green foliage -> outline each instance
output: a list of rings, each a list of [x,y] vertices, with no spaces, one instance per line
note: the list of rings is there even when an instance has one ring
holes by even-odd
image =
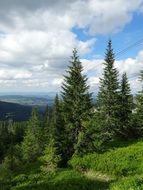
[[[143,178],[142,174],[141,176],[135,175],[137,176],[132,176],[124,178],[110,185],[110,190],[143,190]]]
[[[75,48],[71,60],[71,64],[68,68],[62,88],[62,100],[56,95],[52,111],[47,107],[43,120],[41,120],[36,109],[33,109],[31,118],[28,123],[14,123],[10,120],[6,122],[0,122],[0,189],[5,190],[78,190],[80,189],[85,190],[103,190],[107,189],[114,190],[122,190],[131,189],[129,190],[143,189],[143,143],[142,141],[129,145],[129,137],[135,138],[142,136],[143,122],[143,90],[137,95],[135,108],[132,113],[133,101],[126,73],[123,74],[120,87],[118,79],[118,72],[114,67],[114,55],[111,41],[109,41],[105,57],[104,70],[102,79],[100,79],[100,89],[98,97],[98,107],[93,109],[91,95],[89,92],[89,87],[86,83],[88,78],[82,73],[83,69]],[[76,170],[69,169],[64,170],[59,167],[67,167],[67,161],[72,157],[68,164]],[[143,74],[141,71],[141,81],[143,81]],[[125,144],[124,140],[128,140]]]
[[[54,139],[51,139],[48,146],[46,148],[44,152],[44,154],[40,159],[43,163],[42,167],[41,165],[41,169],[43,172],[50,173],[54,173],[57,169],[59,163],[61,159],[61,156],[57,154],[57,147],[55,145]]]
[[[120,108],[119,113],[119,117],[120,125],[118,129],[117,130],[117,135],[120,137],[124,138],[128,138],[132,135],[131,132],[131,120],[133,105],[133,96],[132,98],[130,87],[126,73],[125,72],[122,76],[121,85],[120,84],[119,100],[119,104]]]
[[[142,136],[143,134],[143,71],[141,71],[140,76],[142,87],[142,89],[136,97],[136,105],[135,116],[137,127],[136,131],[137,129],[138,131],[140,136]]]
[[[91,101],[91,94],[88,92],[89,86],[86,84],[87,80],[86,76],[82,74],[83,68],[81,63],[77,54],[77,50],[75,49],[74,48],[73,53],[73,54],[71,58],[71,65],[70,65],[68,70],[67,71],[67,76],[65,76],[63,85],[62,86],[63,91],[62,92],[63,104],[64,120],[65,118],[67,137],[68,149],[66,153],[65,153],[69,159],[73,155],[74,151],[74,147],[78,140],[78,136],[80,132],[81,132],[83,127],[82,122],[86,120],[88,120],[91,115],[91,110],[92,106]]]
[[[100,172],[109,174],[117,176],[126,176],[130,174],[142,173],[143,171],[143,142],[139,142],[135,144],[127,147],[120,148],[114,149],[116,150],[111,150],[102,154],[93,154],[87,155],[83,157],[76,157],[72,159],[69,163],[72,167],[82,171],[82,170],[86,170],[91,169],[96,171],[100,171]]]
[[[137,104],[136,109],[136,113],[135,114],[137,122],[137,126],[139,127],[138,130],[139,130],[141,135],[143,134],[143,93],[141,93],[137,95],[136,100],[137,101],[136,104]]]
[[[11,142],[10,139],[10,133],[8,129],[8,127],[6,123],[7,122],[0,122],[0,160],[3,159],[6,153],[9,148]]]
[[[21,143],[23,139],[23,135],[26,127],[26,122],[20,122],[4,121],[0,121],[0,160],[3,160],[6,155],[9,154],[10,150],[11,149],[17,144]]]
[[[49,174],[51,175],[41,173],[37,174],[38,173],[27,175],[22,174],[17,176],[13,178],[11,188],[8,189],[11,190],[41,190],[39,189],[46,190],[80,190],[78,189],[87,190],[98,190],[96,189],[104,190],[108,188],[109,187],[109,183],[105,181],[95,180],[90,179],[73,170],[61,170],[54,174]]]
[[[42,119],[42,123],[41,121],[42,125],[42,129],[43,127],[42,133],[43,131],[42,137],[43,141],[43,145],[45,148],[45,144],[46,146],[49,141],[51,132],[50,122],[51,120],[50,109],[48,105],[47,105],[45,110],[44,115]]]
[[[4,158],[0,166],[0,186],[1,184],[4,190],[8,188],[11,183],[11,180],[10,179],[12,178],[13,174],[17,172],[21,172],[22,167],[20,166],[23,164],[21,158],[21,150],[19,145],[15,145],[12,149],[12,152],[8,152],[8,153]]]
[[[59,95],[56,95],[53,107],[52,115],[51,120],[51,126],[50,124],[51,130],[51,138],[53,138],[55,142],[54,142],[57,149],[57,154],[60,155],[61,155],[62,159],[62,164],[64,164],[64,160],[65,154],[64,156],[65,150],[65,129],[63,117],[62,112],[62,103],[58,96]]]
[[[119,89],[118,72],[115,67],[114,69],[114,64],[115,58],[114,60],[114,55],[112,47],[112,43],[111,40],[109,40],[107,48],[105,57],[105,61],[104,65],[105,67],[103,72],[103,76],[100,80],[99,92],[98,97],[98,103],[99,107],[100,115],[101,120],[103,120],[101,127],[101,133],[103,133],[105,137],[103,138],[113,138],[115,134],[118,127],[119,120],[118,119],[118,114],[119,108],[118,104],[119,98]]]
[[[107,189],[116,190],[124,190],[128,189],[135,190],[137,189],[142,190],[143,176],[142,178],[143,166],[143,142],[138,142],[127,147],[117,148],[115,150],[111,150],[102,154],[92,154],[81,157],[75,157],[70,161],[70,165],[81,173],[71,170],[58,170],[57,168],[55,173],[47,172],[42,172],[34,170],[39,167],[39,165],[27,166],[27,171],[13,177],[11,182],[7,181],[3,181],[2,184],[4,190],[10,189],[8,190],[38,190],[40,189],[45,190],[49,189],[50,190],[76,190],[80,189],[91,190],[99,190],[97,189],[103,190]],[[105,178],[104,181],[96,175],[91,176],[88,174],[91,169],[94,172],[104,174]],[[117,176],[117,181],[112,182],[112,180],[108,181],[109,176]],[[108,187],[110,183],[110,188]]]
[[[79,133],[78,138],[77,144],[75,144],[75,148],[74,146],[75,151],[73,156],[77,156],[75,155],[81,156],[91,153],[96,152],[98,150],[100,142],[99,143],[98,134],[97,126],[95,121],[95,117],[94,117],[90,119],[90,121],[83,122],[82,126],[83,125],[84,126],[82,131]],[[98,143],[97,141],[98,139]]]
[[[22,144],[23,158],[28,161],[35,161],[42,152],[44,145],[44,143],[42,139],[42,130],[41,123],[39,119],[38,113],[35,107],[32,111],[32,115],[28,124],[25,136],[24,135],[24,140]]]

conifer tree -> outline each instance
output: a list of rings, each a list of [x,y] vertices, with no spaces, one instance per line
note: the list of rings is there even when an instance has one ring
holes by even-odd
[[[41,124],[38,113],[36,108],[33,108],[31,117],[28,124],[25,136],[24,135],[24,140],[22,144],[23,158],[28,161],[32,161],[36,160],[41,153],[42,153],[43,147],[42,130]]]
[[[50,110],[48,105],[47,105],[45,110],[44,117],[44,123],[48,125],[50,121]]]
[[[6,153],[10,146],[10,142],[11,144],[10,139],[10,133],[8,129],[8,125],[7,127],[6,122],[2,122],[1,120],[0,125],[0,159],[1,161],[4,157]]]
[[[57,93],[54,101],[54,102],[52,114],[51,123],[50,128],[51,126],[51,136],[53,140],[54,138],[55,145],[57,149],[57,153],[61,155],[63,159],[62,162],[64,159],[65,154],[64,156],[65,140],[64,142],[65,131],[64,124],[62,112],[62,103],[58,96],[58,95]]]
[[[125,72],[122,76],[122,78],[120,88],[120,100],[119,98],[120,109],[119,113],[120,123],[119,134],[124,137],[128,137],[129,135],[130,127],[130,123],[131,115],[133,107],[133,98],[131,94],[131,90],[130,87],[126,73]]]
[[[57,93],[54,101],[54,102],[52,114],[52,126],[53,124],[52,132],[55,137],[56,138],[57,138],[61,135],[63,128],[62,124],[63,124],[62,116],[61,111],[62,111],[61,108],[61,103],[59,99],[58,95]]]
[[[43,139],[45,146],[46,146],[50,139],[51,129],[50,124],[51,120],[50,122],[51,118],[50,113],[50,109],[48,105],[47,104],[45,111],[42,123],[43,127],[42,125],[43,129],[42,132],[43,130]]]
[[[143,69],[140,74],[140,79],[142,87],[142,89],[139,94],[138,94],[136,99],[137,101],[136,113],[137,125],[138,125],[140,134],[138,134],[142,136],[143,134]]]
[[[93,124],[93,119],[89,119],[91,120],[87,122],[84,122],[84,126],[83,130],[79,132],[78,139],[77,143],[75,144],[74,149],[75,149],[74,156],[79,155],[77,156],[81,156],[91,153],[95,153],[93,152],[97,151],[97,143],[95,142],[97,138],[97,132],[96,127],[98,127]]]
[[[137,121],[139,129],[140,130],[142,130],[143,133],[143,98],[143,94],[139,94],[137,97],[137,104],[136,113]],[[142,136],[143,134],[142,132]]]
[[[61,159],[61,156],[59,155],[58,154],[57,148],[55,144],[55,142],[53,138],[51,138],[48,145],[45,150],[44,153],[45,154],[41,157],[40,158],[40,159],[42,162],[43,163],[41,167],[41,170],[46,173],[54,173],[57,169],[59,163]]]
[[[105,57],[103,77],[100,80],[100,84],[98,98],[99,109],[101,114],[100,114],[102,126],[102,132],[108,137],[114,136],[116,132],[118,125],[118,121],[119,101],[118,103],[119,97],[119,89],[118,72],[116,68],[114,66],[114,60],[115,62],[114,53],[112,48],[112,44],[111,40],[109,40],[108,45],[106,51]]]
[[[62,86],[62,93],[63,103],[64,115],[68,140],[68,144],[69,146],[67,154],[70,157],[74,152],[74,146],[77,142],[78,140],[78,136],[83,127],[82,123],[83,121],[88,119],[91,115],[91,110],[92,106],[91,99],[91,95],[88,91],[90,87],[85,83],[87,82],[87,78],[86,76],[82,74],[83,68],[78,56],[77,51],[78,50],[74,49],[73,54],[70,61],[71,65],[68,67],[67,74],[64,79],[64,82]]]

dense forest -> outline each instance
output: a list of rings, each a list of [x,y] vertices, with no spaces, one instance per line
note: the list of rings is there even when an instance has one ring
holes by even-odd
[[[143,188],[143,93],[143,89],[136,95],[132,95],[129,83],[127,73],[124,73],[120,79],[120,74],[114,65],[115,58],[111,40],[109,40],[105,54],[103,74],[100,79],[99,91],[95,102],[87,84],[88,78],[83,73],[83,68],[76,49],[74,50],[61,87],[61,92],[56,95],[53,106],[47,106],[44,115],[40,115],[34,106],[29,121],[23,122],[14,122],[10,119],[0,122],[0,189],[3,190],[95,190],[103,189],[118,190],[142,190]],[[143,83],[143,71],[140,71],[139,78],[140,82]]]

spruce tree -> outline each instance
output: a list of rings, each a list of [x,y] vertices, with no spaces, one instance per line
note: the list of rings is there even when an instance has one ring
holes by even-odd
[[[74,156],[83,156],[87,154],[93,153],[97,151],[97,146],[98,146],[96,141],[97,137],[97,126],[95,124],[95,120],[93,119],[89,119],[91,120],[83,123],[84,127],[83,130],[79,132],[78,139],[77,143],[75,144],[74,149],[75,149]],[[94,123],[93,121],[94,120]]]
[[[138,94],[137,96],[137,100],[136,115],[137,121],[139,129],[139,131],[142,130],[142,136],[143,134],[143,94]]]
[[[65,133],[64,122],[62,112],[62,103],[58,96],[58,95],[57,93],[54,101],[54,102],[52,114],[51,123],[50,128],[51,126],[51,138],[54,139],[55,145],[55,146],[57,149],[57,154],[62,156],[63,159],[61,161],[61,165],[63,161],[64,163],[64,157],[65,157],[64,153],[65,143],[64,139]]]
[[[48,105],[47,104],[45,111],[42,123],[43,127],[42,125],[43,129],[42,132],[43,130],[43,139],[45,146],[46,146],[50,139],[51,129],[50,124],[51,120],[50,109]]]
[[[139,136],[142,136],[143,134],[143,71],[141,71],[140,76],[141,86],[142,84],[142,89],[137,96],[136,100],[137,104],[136,109],[136,117],[137,123],[139,134]]]
[[[62,112],[61,107],[61,103],[59,99],[58,95],[57,93],[54,101],[54,102],[52,114],[52,119],[51,119],[53,127],[52,125],[52,132],[54,137],[58,139],[58,136],[59,138],[62,132],[63,128],[62,124],[63,125],[62,115],[61,110]]]
[[[0,121],[0,161],[3,160],[4,157],[7,152],[7,151],[11,145],[10,146],[11,140],[10,136],[11,137],[8,127],[9,126],[5,123],[7,122],[4,122]]]
[[[33,108],[31,117],[29,121],[22,145],[23,158],[28,161],[35,161],[42,152],[43,148],[42,130],[41,124],[38,113],[36,108]]]
[[[104,70],[102,78],[100,80],[100,84],[98,97],[98,101],[100,113],[101,121],[102,125],[101,128],[104,136],[108,138],[109,137],[113,137],[115,134],[118,127],[118,123],[119,123],[118,119],[119,103],[119,89],[118,72],[116,68],[114,66],[114,60],[115,62],[114,53],[112,47],[112,43],[110,39],[106,50],[104,66]]]
[[[44,117],[44,123],[48,126],[48,125],[50,121],[50,109],[48,105],[47,105],[45,110]],[[46,130],[48,127],[46,127],[45,125]]]
[[[58,154],[57,147],[56,147],[54,139],[51,138],[48,145],[45,149],[44,153],[42,157],[40,157],[40,159],[42,162],[41,170],[45,173],[53,173],[57,170],[59,162],[60,162],[61,158],[60,154],[59,156]]]
[[[123,137],[127,137],[131,134],[129,133],[130,131],[130,123],[131,117],[133,106],[133,98],[131,94],[131,91],[130,87],[126,73],[125,72],[122,76],[122,78],[120,88],[120,96],[119,100],[120,108],[119,114],[120,122],[119,135],[121,135]]]
[[[62,93],[63,103],[64,117],[66,125],[66,127],[68,142],[67,142],[69,147],[66,154],[67,154],[69,158],[74,152],[74,146],[77,142],[79,133],[82,131],[83,125],[83,121],[87,120],[91,115],[92,102],[91,95],[88,91],[90,87],[86,84],[87,80],[87,77],[82,73],[83,69],[81,62],[80,62],[78,54],[76,49],[73,49],[73,54],[70,61],[71,65],[68,67],[67,74],[64,79],[64,82],[62,86]]]

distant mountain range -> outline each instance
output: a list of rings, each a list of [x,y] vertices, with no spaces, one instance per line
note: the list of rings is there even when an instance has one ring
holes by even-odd
[[[36,95],[6,95],[0,94],[0,120],[4,120],[11,119],[15,121],[23,121],[28,120],[31,114],[32,107],[36,106],[38,109],[40,114],[42,114],[44,111],[46,106],[52,106],[54,98],[53,96],[47,96],[46,94]]]
[[[32,106],[26,106],[18,104],[5,102],[0,101],[0,120],[7,120],[11,119],[9,120],[19,121],[23,121],[28,120],[31,114]]]
[[[36,106],[40,106],[44,107],[48,104],[50,106],[52,105],[54,97],[53,99],[53,97],[44,95],[38,96],[34,95],[36,96],[20,95],[0,95],[0,101],[8,102],[13,103],[22,104],[20,105]]]

